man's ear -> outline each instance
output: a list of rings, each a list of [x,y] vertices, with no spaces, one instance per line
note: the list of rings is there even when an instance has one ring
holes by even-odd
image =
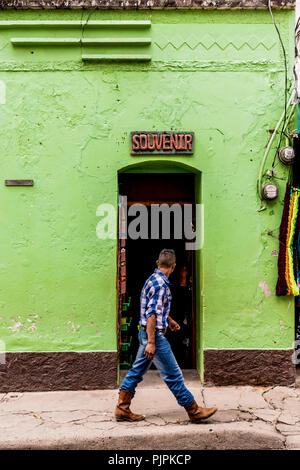
[[[156,261],[156,265],[159,266],[159,263],[158,265],[159,261],[157,259]]]

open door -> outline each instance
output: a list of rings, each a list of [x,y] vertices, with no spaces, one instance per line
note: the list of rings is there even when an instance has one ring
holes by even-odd
[[[148,238],[141,238],[133,239],[129,236],[125,241],[119,240],[119,325],[120,369],[128,369],[134,360],[138,347],[137,332],[140,310],[140,293],[146,280],[152,273],[156,267],[156,260],[162,248],[171,248],[175,250],[177,260],[175,272],[170,277],[172,295],[173,299],[170,316],[181,325],[181,330],[173,334],[169,329],[166,335],[181,369],[192,369],[196,367],[196,350],[195,275],[195,252],[186,250],[186,240],[184,236],[184,228],[180,239],[172,223],[168,239],[160,230],[153,239],[151,208],[153,204],[157,205],[166,204],[170,207],[174,204],[180,205],[189,204],[194,206],[195,197],[194,192],[194,175],[187,173],[162,174],[138,173],[119,174],[119,194],[123,196],[128,209],[134,204],[141,204],[148,208],[148,218],[147,222]],[[120,203],[119,214],[119,229],[122,234],[122,220],[125,221],[125,214],[128,228],[133,219]]]

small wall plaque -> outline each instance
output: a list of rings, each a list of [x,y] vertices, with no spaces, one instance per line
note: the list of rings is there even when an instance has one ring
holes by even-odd
[[[33,180],[5,180],[5,185],[8,186],[33,186],[34,183]]]

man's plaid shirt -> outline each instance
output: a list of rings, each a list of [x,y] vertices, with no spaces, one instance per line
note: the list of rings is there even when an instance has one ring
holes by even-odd
[[[140,298],[140,319],[139,324],[146,327],[148,318],[155,313],[156,317],[156,328],[162,329],[168,327],[168,321],[167,319],[170,311],[172,296],[169,286],[170,284],[169,280],[159,269],[155,269],[154,273],[147,279],[142,290]]]

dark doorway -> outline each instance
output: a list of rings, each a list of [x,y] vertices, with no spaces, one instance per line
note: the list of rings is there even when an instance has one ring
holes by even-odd
[[[120,324],[120,367],[125,369],[130,367],[135,357],[138,347],[137,335],[140,310],[140,293],[146,280],[153,272],[156,267],[155,262],[160,251],[164,248],[171,248],[175,250],[177,259],[176,268],[170,278],[172,295],[173,299],[170,316],[179,323],[181,329],[177,332],[172,332],[168,329],[166,334],[179,365],[182,369],[191,369],[196,367],[195,326],[195,261],[194,252],[186,249],[186,240],[184,236],[184,227],[182,227],[183,236],[180,240],[175,232],[171,213],[171,230],[168,238],[162,238],[163,234],[160,230],[158,239],[151,239],[151,204],[166,204],[170,207],[174,204],[179,204],[182,209],[184,204],[194,205],[195,198],[194,191],[194,174],[183,173],[165,174],[160,173],[135,174],[119,174],[119,195],[127,197],[127,208],[133,204],[140,203],[148,208],[148,239],[132,239],[128,237],[119,250],[123,249],[123,265],[118,267],[123,270],[124,283],[122,289],[119,320]],[[127,224],[128,226],[133,218],[128,217]]]

